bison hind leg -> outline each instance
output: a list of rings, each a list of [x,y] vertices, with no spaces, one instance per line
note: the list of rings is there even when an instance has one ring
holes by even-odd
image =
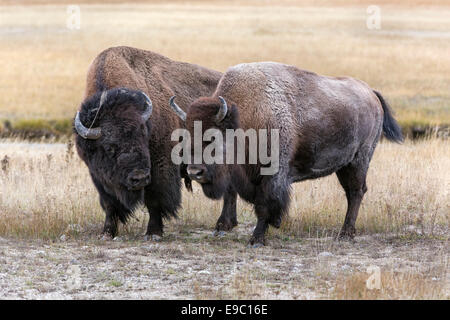
[[[356,233],[355,225],[359,210],[363,197],[367,190],[366,179],[367,172],[369,165],[370,157],[360,157],[362,158],[355,157],[354,161],[336,172],[339,181],[345,192],[347,200],[347,210],[344,223],[338,237],[341,240],[352,240]]]

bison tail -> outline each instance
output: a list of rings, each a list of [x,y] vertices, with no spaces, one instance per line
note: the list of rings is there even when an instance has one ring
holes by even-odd
[[[381,103],[384,112],[383,123],[383,132],[385,136],[388,140],[393,141],[399,143],[403,141],[404,139],[402,134],[401,129],[397,122],[394,118],[390,107],[384,99],[380,93],[374,90],[374,92],[378,98]]]

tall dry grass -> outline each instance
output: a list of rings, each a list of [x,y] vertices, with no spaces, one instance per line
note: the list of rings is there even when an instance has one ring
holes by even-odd
[[[68,149],[62,144],[47,145],[14,142],[1,145],[0,157],[2,161],[2,169],[0,181],[0,235],[5,236],[13,236],[29,238],[53,239],[64,233],[75,235],[80,231],[82,226],[83,230],[94,224],[93,228],[97,229],[104,216],[98,203],[95,189],[90,181],[85,167],[74,156],[72,148]]]
[[[85,166],[73,152],[73,147],[60,144],[29,144],[28,143],[0,143],[0,179],[0,236],[28,238],[54,239],[64,234],[71,236],[94,237],[101,232],[104,215],[98,202],[98,197]],[[367,177],[369,190],[364,199],[357,223],[357,230],[360,235],[379,233],[392,233],[405,237],[429,237],[448,238],[450,215],[450,142],[436,139],[414,143],[409,141],[402,145],[379,143]],[[276,236],[329,236],[337,233],[344,220],[346,205],[344,193],[334,175],[323,179],[302,182],[294,185],[289,218],[285,220],[280,230],[271,230],[269,237]],[[177,233],[188,228],[204,228],[212,230],[221,210],[221,202],[206,199],[198,185],[194,185],[194,193],[183,192],[183,207],[180,213],[180,219],[168,222],[168,230]],[[140,209],[135,213],[138,220],[132,220],[128,226],[120,230],[121,234],[137,237],[145,232],[148,215],[145,210]],[[250,205],[238,201],[238,221],[251,228],[256,221]]]
[[[66,29],[66,5],[48,5],[2,6],[0,12],[0,119],[13,119],[44,117],[55,118],[71,118],[83,95],[85,75],[90,62],[102,50],[110,46],[127,45],[155,51],[175,59],[200,64],[223,71],[229,66],[243,62],[271,60],[286,63],[327,75],[347,75],[362,79],[381,92],[389,99],[402,122],[450,123],[450,54],[450,23],[449,19],[450,7],[445,5],[445,1],[434,1],[431,6],[424,6],[423,1],[402,1],[390,6],[388,1],[377,1],[382,10],[381,30],[369,30],[366,26],[368,1],[357,0],[347,4],[343,2],[321,1],[318,7],[313,6],[316,2],[301,1],[265,2],[256,1],[182,2],[123,3],[111,5],[81,3],[81,30]]]

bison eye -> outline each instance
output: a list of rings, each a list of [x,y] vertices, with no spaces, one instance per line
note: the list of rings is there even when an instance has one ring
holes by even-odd
[[[106,145],[104,148],[106,152],[109,155],[107,156],[113,157],[115,155],[116,151],[116,150],[115,146],[111,145]]]

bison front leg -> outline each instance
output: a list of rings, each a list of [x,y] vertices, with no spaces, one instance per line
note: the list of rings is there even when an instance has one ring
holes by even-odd
[[[356,233],[355,225],[359,210],[363,197],[367,190],[366,181],[366,177],[368,166],[368,161],[363,161],[355,164],[351,164],[343,168],[336,172],[340,183],[344,189],[346,194],[348,206],[344,223],[339,235],[339,239],[353,239]]]
[[[93,177],[92,177],[94,185],[99,193],[100,203],[101,207],[105,212],[105,220],[103,230],[101,237],[103,239],[112,239],[117,235],[119,220],[125,223],[131,212],[121,204],[119,200],[109,193],[105,191],[104,187]]]
[[[121,216],[125,217],[129,215],[130,211],[123,207],[118,200],[116,200],[109,196],[105,195],[100,195],[100,203],[106,215],[103,230],[101,237],[103,239],[113,239],[117,235],[118,231],[119,217]]]
[[[271,222],[271,214],[269,208],[266,203],[264,204],[255,204],[255,211],[257,218],[257,224],[249,241],[249,247],[257,248],[265,245],[265,234]]]
[[[102,239],[106,239],[110,238],[112,239],[117,235],[118,227],[118,217],[115,215],[107,212],[106,215],[104,226],[102,234]]]
[[[152,184],[146,188],[145,195],[145,204],[149,212],[150,216],[146,234],[145,234],[144,239],[149,240],[159,241],[163,234],[163,220],[171,217],[175,217],[181,203],[181,182],[177,167],[173,166],[174,167],[159,167],[159,170],[152,171]],[[168,173],[161,177],[162,172]],[[156,161],[156,163],[160,163],[164,161]]]
[[[149,210],[150,217],[148,225],[146,235],[145,233],[144,239],[147,240],[159,241],[161,238],[163,234],[163,223],[162,218],[161,211],[159,208],[155,207],[150,207]]]
[[[256,207],[255,205],[255,210],[257,217],[257,224],[249,241],[249,246],[255,248],[257,248],[265,245],[265,233],[268,228],[269,224],[269,215],[268,211],[266,207],[261,205],[257,205]]]
[[[168,148],[168,144],[159,146],[153,145],[154,149],[150,152],[155,155],[152,159],[152,183],[145,188],[144,201],[150,216],[146,232],[144,236],[144,240],[160,241],[163,235],[163,219],[165,219],[177,216],[177,212],[181,205],[181,185],[180,168],[172,164],[172,162],[163,156],[162,158],[164,148]],[[165,150],[169,155],[171,148]],[[190,179],[186,187],[190,187]],[[160,157],[156,157],[159,153]]]
[[[279,173],[277,176],[271,177],[267,177],[265,181],[263,180],[256,192],[255,207],[255,211],[257,218],[257,224],[249,243],[253,247],[257,247],[265,245],[265,233],[269,225],[269,224],[276,228],[280,227],[283,216],[286,213],[289,206],[290,198],[290,189],[287,177]]]
[[[233,187],[229,186],[224,196],[224,202],[222,212],[216,224],[214,235],[221,235],[225,232],[230,231],[238,224],[237,219],[237,214],[236,210],[237,204],[236,205],[237,199],[237,194]]]

